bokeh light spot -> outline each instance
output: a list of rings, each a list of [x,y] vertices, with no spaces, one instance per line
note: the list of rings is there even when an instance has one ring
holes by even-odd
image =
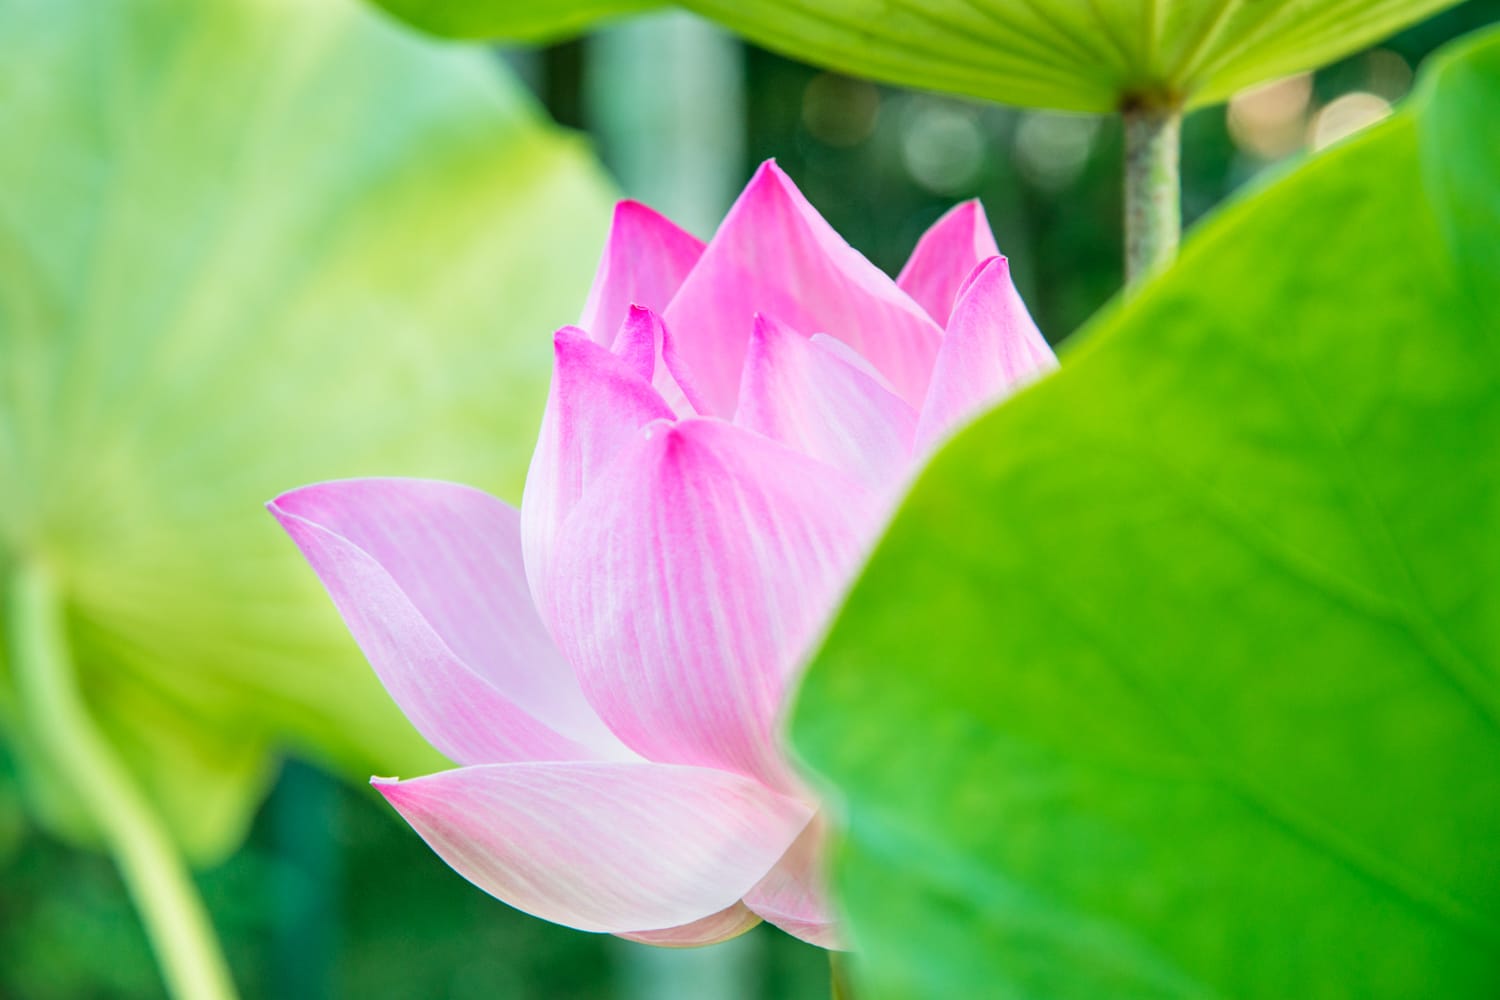
[[[1296,151],[1303,143],[1306,132],[1306,120],[1312,93],[1312,74],[1301,73],[1243,91],[1230,100],[1227,112],[1227,124],[1230,135],[1238,148],[1263,160],[1275,160]]]
[[[1045,191],[1057,191],[1066,188],[1078,179],[1087,163],[1099,126],[1098,118],[1091,116],[1038,111],[1025,113],[1015,133],[1014,144],[1017,166],[1028,181]]]
[[[1309,141],[1314,150],[1321,150],[1388,116],[1392,110],[1390,102],[1384,98],[1368,92],[1358,91],[1340,96],[1320,110],[1314,118],[1309,129]]]
[[[902,160],[908,172],[919,185],[937,194],[952,195],[967,191],[976,180],[984,163],[986,151],[985,138],[973,110],[949,102],[933,100],[915,100],[908,105],[903,116],[901,132]]]

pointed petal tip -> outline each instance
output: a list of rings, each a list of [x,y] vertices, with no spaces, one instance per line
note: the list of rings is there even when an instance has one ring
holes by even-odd
[[[793,180],[774,158],[767,158],[758,166],[747,183],[740,197],[764,190],[783,192],[800,192]]]
[[[665,213],[643,202],[633,199],[621,199],[615,203],[607,243],[612,246],[618,244],[628,249],[637,249],[642,241],[669,235],[687,240],[701,253],[702,242],[698,237],[686,230]]]
[[[315,495],[338,481],[325,481],[306,484],[283,491],[264,503],[265,508],[280,522],[285,526],[287,519],[299,516],[296,509],[302,500]]]
[[[641,378],[648,383],[656,380],[656,361],[662,335],[656,314],[647,307],[632,303],[627,308],[626,316],[617,330],[609,347],[610,352],[619,358]]]
[[[369,784],[391,806],[399,809],[401,804],[406,798],[403,780],[393,776],[389,777],[375,775],[370,777]]]
[[[766,313],[756,312],[752,318],[751,329],[741,381],[741,387],[737,410],[746,404],[744,394],[753,374],[759,374],[758,366],[775,363],[771,359],[788,348],[787,340],[806,340],[798,330]]]
[[[580,327],[566,326],[557,330],[553,335],[554,381],[565,371],[573,372],[584,371],[598,373],[609,372],[617,376],[625,374],[638,375],[636,371],[628,367],[619,356],[612,352],[608,343],[601,344]],[[570,385],[575,376],[568,376]]]
[[[980,283],[1000,280],[1009,281],[1009,268],[1008,259],[1003,255],[994,255],[985,258],[975,265],[964,278],[956,291],[953,304],[955,310],[975,286]]]
[[[264,504],[266,509],[281,529],[306,558],[308,547],[303,536],[311,529],[305,518],[290,509],[294,498],[287,492]]]
[[[265,508],[277,522],[283,530],[287,532],[300,547],[302,547],[301,532],[304,526],[309,520],[304,511],[298,509],[306,506],[305,501],[313,497],[321,484],[312,484],[283,492],[265,503]]]
[[[987,215],[980,197],[973,197],[955,204],[940,216],[929,228],[929,232],[938,231],[961,222],[977,230],[982,223],[985,231],[990,230]]]
[[[704,243],[646,204],[628,199],[617,202],[596,272],[578,324],[597,341],[605,341],[616,332],[630,302],[645,303],[663,310],[703,252]]]
[[[752,340],[769,338],[790,331],[790,327],[764,312],[756,311],[752,316],[751,336]]]
[[[309,520],[310,516],[307,507],[325,496],[342,488],[356,488],[358,484],[377,481],[366,478],[348,478],[319,481],[302,485],[282,492],[265,503],[265,508],[285,526],[290,519]]]
[[[951,207],[922,234],[897,278],[897,284],[908,294],[938,323],[945,324],[950,317],[957,294],[977,264],[1000,253],[981,203],[975,198]]]
[[[960,222],[972,228],[982,219],[987,221],[980,198],[974,197],[956,203],[938,217],[936,221],[929,227],[929,231],[936,230],[956,224]]]
[[[798,329],[768,313],[757,311],[752,316],[747,352],[746,367],[755,352],[771,349],[780,341],[787,338],[806,339]],[[745,377],[742,370],[741,381]]]
[[[284,525],[293,519],[309,523],[343,537],[345,533],[335,525],[342,518],[330,515],[331,511],[353,510],[364,503],[378,500],[379,495],[394,489],[433,495],[439,493],[456,493],[493,500],[485,491],[466,484],[413,476],[372,476],[339,478],[314,482],[284,491],[265,503],[266,509]],[[329,507],[331,503],[339,504],[339,508]]]
[[[618,233],[622,224],[627,225],[643,219],[649,221],[663,220],[668,221],[665,215],[642,202],[634,199],[622,199],[616,202],[612,217],[613,227],[611,231],[612,236]]]
[[[565,345],[571,345],[583,341],[592,341],[590,335],[579,326],[568,325],[558,328],[553,335],[554,348],[559,348]]]
[[[1008,261],[1003,255],[993,255],[975,265],[957,291],[938,358],[918,422],[915,451],[924,454],[973,417],[1057,365],[1055,356],[1030,316],[1011,279]]]

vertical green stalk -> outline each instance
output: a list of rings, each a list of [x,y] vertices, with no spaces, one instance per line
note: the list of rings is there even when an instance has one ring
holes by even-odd
[[[128,771],[89,716],[82,699],[67,643],[61,599],[52,576],[40,565],[22,563],[11,581],[7,625],[11,644],[10,657],[22,710],[46,757],[91,814],[121,872],[145,926],[171,994],[179,1000],[231,1000],[236,995],[206,912],[169,834]]]
[[[831,1000],[854,1000],[855,996],[849,969],[849,957],[846,953],[834,950],[828,950],[830,970],[830,992]]]
[[[1127,104],[1122,110],[1125,140],[1125,178],[1124,185],[1126,286],[1130,288],[1171,262],[1176,255],[1181,230],[1180,183],[1180,137],[1181,111],[1175,103],[1140,103]]]

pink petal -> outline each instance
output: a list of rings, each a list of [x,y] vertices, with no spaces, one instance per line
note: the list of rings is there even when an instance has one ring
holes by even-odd
[[[766,920],[792,935],[820,947],[835,949],[845,948],[829,894],[826,867],[827,832],[825,824],[819,816],[811,821],[785,855],[758,884],[745,895],[744,901],[747,907]]]
[[[815,333],[808,339],[811,343],[843,360],[851,366],[864,373],[892,395],[900,395],[890,381],[865,358],[842,341],[825,333]]]
[[[637,429],[654,420],[674,417],[673,411],[633,365],[590,341],[577,328],[564,328],[555,335],[555,365],[550,392],[526,481],[521,508],[521,531],[526,573],[534,595],[539,595],[547,574],[558,531],[590,483],[596,480],[634,436]]]
[[[649,308],[631,304],[609,350],[622,360],[629,369],[646,382],[652,382],[658,367],[658,359],[661,352],[662,332],[658,318]]]
[[[695,406],[702,398],[690,371],[676,349],[675,342],[659,315],[649,308],[631,305],[610,350],[618,356],[634,371],[653,386],[674,413],[680,416],[696,415],[699,411]]]
[[[847,361],[837,349],[827,349],[768,317],[757,316],[744,368],[735,423],[784,443],[839,469],[877,492],[900,484],[909,457],[916,421],[914,410],[864,371]]]
[[[605,728],[583,697],[576,677],[547,634],[531,600],[522,571],[517,511],[480,491],[458,485],[421,480],[373,479],[323,483],[284,494],[268,506],[313,566],[384,685],[409,719],[438,750],[461,762],[626,757],[631,756]]]
[[[672,385],[679,388],[688,405],[687,409],[675,408],[680,415],[709,415],[709,402],[692,367],[682,352],[680,340],[674,336],[663,320],[657,319],[661,332],[661,354],[662,364]]]
[[[694,947],[718,943],[740,935],[761,923],[761,919],[741,903],[737,903],[717,913],[683,926],[662,930],[622,933],[618,936],[637,942],[664,947]]]
[[[967,419],[1057,366],[1056,358],[1029,315],[1010,278],[1006,258],[995,257],[978,266],[960,292],[940,350],[917,426],[915,450],[920,454]]]
[[[846,342],[871,361],[912,405],[920,403],[941,334],[940,328],[895,283],[850,246],[823,220],[775,163],[768,161],[755,174],[665,311],[666,324],[681,335],[680,347],[706,398],[707,413],[726,417],[734,412],[742,365],[756,312],[770,314],[806,333],[828,333]]]
[[[580,503],[558,543],[552,575],[547,580],[543,612],[601,717],[621,739],[650,760],[721,767],[762,778],[785,790],[795,788],[778,750],[772,726],[788,681],[837,600],[868,543],[874,506],[869,493],[831,468],[758,435],[721,421],[696,418],[651,425]]]
[[[753,780],[722,771],[659,764],[586,762],[483,765],[457,769],[407,781],[374,779],[375,786],[447,864],[485,891],[526,913],[583,930],[628,933],[683,927],[728,909],[766,873],[807,824],[812,809]]]
[[[913,298],[938,323],[946,326],[959,290],[978,264],[1000,253],[981,204],[976,199],[959,204],[948,211],[923,234],[897,279],[897,284]]]
[[[579,324],[595,342],[606,344],[625,319],[629,305],[640,305],[660,312],[664,309],[702,253],[705,244],[653,210],[637,202],[627,200],[617,203],[611,228]]]

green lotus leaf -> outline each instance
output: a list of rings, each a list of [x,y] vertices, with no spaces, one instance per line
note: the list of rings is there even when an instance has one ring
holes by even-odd
[[[575,35],[600,22],[661,7],[667,0],[518,0],[486,0],[482,3],[466,3],[459,0],[375,0],[381,6],[402,19],[436,34],[461,38],[498,38],[518,42],[544,42]]]
[[[861,998],[1482,998],[1500,995],[1500,326],[1496,224],[1500,211],[1500,31],[1438,58],[1410,108],[1224,210],[1203,226],[1172,270],[1084,331],[1059,372],[978,420],[935,458],[898,514],[809,671],[791,722],[794,743],[842,807],[846,831],[835,880],[864,963]]]
[[[1101,112],[1138,102],[1182,102],[1191,107],[1218,102],[1245,87],[1332,62],[1453,4],[1455,0],[963,0],[683,0],[681,5],[712,18],[764,46],[796,58],[896,84],[940,90],[1013,104]],[[661,0],[568,0],[527,4],[516,0],[375,0],[394,13],[430,31],[459,36],[531,40],[578,31],[590,22],[661,6]]]
[[[413,475],[461,479],[516,498],[550,370],[549,329],[571,320],[587,287],[613,194],[581,142],[552,128],[486,52],[424,41],[353,2],[278,0],[0,0],[0,306],[0,578],[43,563],[65,596],[69,638],[87,708],[188,851],[201,860],[233,847],[264,787],[276,747],[314,754],[350,775],[423,772],[440,763],[392,706],[305,565],[261,505],[280,491],[311,481],[354,475]],[[56,777],[15,694],[15,664],[0,662],[0,729],[20,760],[34,806],[56,828],[87,838],[87,812]]]

